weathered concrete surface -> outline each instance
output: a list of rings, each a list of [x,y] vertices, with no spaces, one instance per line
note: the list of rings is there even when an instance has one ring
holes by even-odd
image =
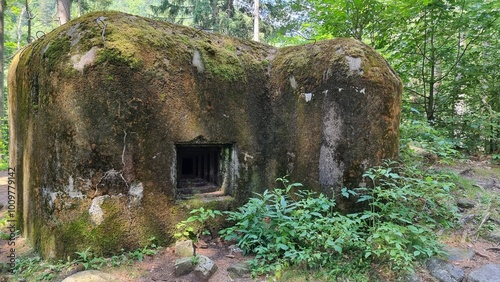
[[[98,255],[141,246],[153,235],[162,243],[172,242],[175,224],[185,217],[188,211],[201,205],[222,209],[242,203],[252,194],[274,186],[274,179],[288,173],[291,180],[303,182],[307,188],[331,195],[343,187],[355,187],[362,183],[362,170],[397,156],[401,93],[401,82],[383,58],[366,45],[352,39],[339,39],[283,49],[115,12],[101,12],[86,15],[64,25],[29,45],[16,56],[9,71],[10,151],[11,166],[16,168],[19,227],[32,244],[46,257],[65,257],[90,246]],[[220,149],[218,184],[224,196],[212,201],[179,202],[177,146],[215,146]],[[344,209],[353,209],[352,203],[342,201],[339,206]]]

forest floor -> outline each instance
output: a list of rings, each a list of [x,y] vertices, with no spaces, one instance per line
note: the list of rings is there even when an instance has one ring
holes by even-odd
[[[466,259],[451,262],[462,269],[467,274],[485,264],[500,264],[500,242],[498,238],[487,237],[493,233],[500,234],[500,167],[491,165],[489,160],[468,160],[451,166],[440,165],[439,169],[446,169],[454,171],[463,178],[465,182],[473,183],[473,189],[466,189],[459,186],[455,192],[457,200],[466,199],[475,202],[475,207],[461,210],[462,219],[455,228],[445,231],[441,234],[442,242],[449,247],[456,247],[473,253]],[[151,256],[147,256],[140,262],[127,263],[117,267],[110,267],[102,268],[101,271],[114,275],[121,281],[137,281],[141,282],[158,281],[193,282],[198,281],[196,277],[192,274],[179,277],[175,277],[174,263],[177,258],[171,246],[159,250],[157,254]],[[208,281],[218,282],[235,281],[243,282],[252,281],[274,281],[266,277],[261,277],[256,279],[244,278],[231,278],[227,271],[227,267],[238,262],[243,262],[249,259],[238,253],[231,253],[228,244],[217,239],[207,242],[208,248],[197,249],[197,254],[205,255],[213,260],[218,267],[218,271]],[[7,198],[7,172],[0,172],[0,204],[6,206]],[[16,256],[28,256],[32,251],[24,242],[24,238],[16,238]],[[307,281],[305,274],[295,271],[291,271],[280,281]],[[6,262],[9,251],[8,241],[2,238],[0,242],[0,264]],[[420,267],[417,271],[422,282],[433,282],[438,281],[431,277],[424,267]],[[7,216],[5,207],[0,210],[0,219]],[[53,281],[60,281],[65,277],[61,275]],[[0,281],[18,281],[16,280],[2,280],[0,273]]]

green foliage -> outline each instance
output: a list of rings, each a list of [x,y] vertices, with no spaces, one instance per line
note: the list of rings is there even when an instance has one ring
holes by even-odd
[[[3,118],[0,118],[0,170],[6,170],[9,166],[9,128],[7,116]]]
[[[91,251],[90,252],[90,247],[83,251],[79,252],[75,252],[78,256],[75,262],[78,263],[82,263],[84,267],[84,269],[100,269],[105,263],[106,265],[106,261],[104,258],[100,257],[95,257]]]
[[[297,183],[288,185],[286,179],[279,179],[286,185],[284,189],[276,189],[257,194],[235,212],[227,212],[229,220],[235,225],[219,232],[227,240],[237,240],[237,245],[246,253],[256,254],[252,262],[253,274],[272,272],[279,276],[283,268],[290,267],[308,269],[320,269],[329,273],[332,277],[356,279],[356,281],[368,280],[367,274],[371,264],[376,263],[390,266],[393,271],[410,272],[415,261],[440,253],[440,246],[433,231],[435,228],[448,227],[455,218],[456,209],[452,204],[450,194],[453,184],[447,181],[447,175],[427,175],[417,168],[400,166],[396,167],[397,163],[388,163],[366,172],[365,177],[372,180],[374,188],[343,189],[343,196],[358,196],[360,202],[367,202],[371,209],[364,212],[344,215],[335,210],[335,200],[303,189],[291,194],[294,187],[302,187]]]
[[[178,232],[174,234],[174,237],[179,238],[183,238],[190,239],[196,241],[203,235],[208,235],[213,236],[212,232],[209,228],[209,220],[215,219],[216,216],[222,216],[222,214],[219,210],[206,209],[203,207],[198,208],[200,209],[195,209],[190,212],[191,216],[185,220],[180,222],[175,226]]]
[[[54,281],[62,271],[69,270],[73,265],[82,264],[85,269],[99,269],[103,267],[116,267],[130,264],[135,261],[142,261],[145,255],[153,255],[157,253],[159,248],[155,242],[155,238],[149,239],[150,244],[142,248],[133,251],[127,252],[122,251],[120,255],[116,255],[109,258],[106,258],[95,256],[90,247],[83,251],[75,252],[77,256],[73,261],[68,257],[67,261],[60,260],[56,262],[53,262],[42,260],[38,255],[18,258],[16,259],[16,263],[14,271],[15,278],[26,279],[31,279],[28,281]]]
[[[433,127],[425,120],[421,120],[405,119],[400,126],[400,147],[402,154],[406,159],[419,157],[414,152],[415,148],[423,148],[425,151],[438,157],[445,162],[449,162],[461,156],[459,152],[456,148],[459,145],[455,140],[444,137],[442,132]]]
[[[454,204],[451,192],[455,185],[450,181],[451,175],[437,173],[427,174],[418,168],[409,166],[398,166],[398,163],[392,162],[379,167],[368,170],[364,176],[370,179],[373,185],[372,189],[362,188],[355,189],[360,195],[359,202],[368,201],[372,210],[364,212],[362,216],[368,220],[370,226],[367,239],[367,249],[365,253],[365,257],[375,256],[376,260],[387,263],[395,270],[411,271],[414,259],[427,258],[440,252],[440,245],[436,239],[433,230],[440,228],[449,228],[457,218],[457,208]]]
[[[199,263],[199,254],[197,254],[191,257],[191,261],[193,265],[198,265]]]

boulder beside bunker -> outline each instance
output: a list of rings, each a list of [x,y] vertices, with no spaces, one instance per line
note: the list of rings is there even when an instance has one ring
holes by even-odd
[[[362,173],[367,168],[397,156],[402,85],[398,77],[383,58],[367,45],[352,39],[337,39],[281,49],[266,45],[116,12],[97,12],[75,19],[32,43],[16,55],[9,71],[10,150],[11,164],[16,170],[18,224],[24,235],[44,256],[62,258],[90,247],[97,254],[110,254],[121,249],[132,249],[144,245],[151,236],[164,243],[170,242],[176,224],[193,208],[200,206],[223,209],[241,204],[253,194],[275,186],[275,178],[288,174],[291,180],[301,182],[309,189],[331,195],[339,192],[342,187],[357,187],[362,181]],[[353,208],[353,202],[340,201],[339,206],[346,211]]]

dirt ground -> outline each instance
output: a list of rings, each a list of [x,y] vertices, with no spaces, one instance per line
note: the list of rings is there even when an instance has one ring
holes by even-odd
[[[464,270],[467,274],[485,264],[500,264],[500,242],[489,241],[480,237],[478,231],[484,215],[491,214],[487,221],[499,228],[500,222],[494,222],[499,218],[498,211],[499,207],[490,207],[487,211],[479,203],[478,207],[465,211],[464,214],[474,214],[474,220],[463,223],[452,231],[444,234],[444,243],[448,246],[461,248],[465,250],[472,250],[475,254],[469,259],[451,262]],[[175,277],[174,270],[174,263],[177,258],[172,248],[168,247],[160,250],[156,255],[144,257],[144,261],[118,267],[100,269],[101,271],[112,274],[122,281],[133,282],[165,281],[180,282],[195,282],[199,280],[192,274],[179,277]],[[227,271],[227,267],[238,262],[246,261],[249,257],[245,257],[240,253],[232,253],[227,243],[216,240],[207,243],[208,248],[198,248],[196,253],[205,255],[214,260],[218,267],[218,271],[213,275],[209,281],[214,282],[229,282],[270,281],[269,278],[263,277],[257,279],[243,278],[231,278]],[[497,196],[498,200],[500,196],[500,167],[491,167],[487,161],[476,161],[463,163],[449,168],[476,183],[480,186]],[[0,204],[6,204],[7,186],[7,172],[0,172]],[[20,255],[30,251],[23,238],[17,238],[16,243],[16,254]],[[6,240],[0,239],[0,262],[6,262],[9,251]],[[422,267],[418,272],[422,282],[436,282]],[[5,213],[6,207],[0,210],[0,218]],[[292,281],[303,281],[299,278]],[[60,281],[64,277],[61,277],[55,281]]]

